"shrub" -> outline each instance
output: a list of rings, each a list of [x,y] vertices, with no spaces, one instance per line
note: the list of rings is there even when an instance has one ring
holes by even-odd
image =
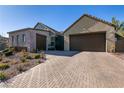
[[[38,59],[41,57],[40,54],[36,54],[38,55],[34,55],[36,56],[33,58]]]
[[[44,52],[41,52],[41,57],[42,59],[46,59],[46,56]]]
[[[13,54],[14,50],[14,48],[7,48],[1,52],[6,56],[9,56]]]
[[[17,70],[21,73],[27,70],[25,66],[23,65],[25,64],[21,64],[17,66]]]
[[[11,49],[7,48],[2,51],[4,53],[9,51]]]
[[[0,72],[0,81],[5,81],[7,79],[7,75],[3,72]]]
[[[4,70],[10,67],[8,64],[2,64],[4,63],[0,64],[0,69],[3,70]]]
[[[32,57],[30,56],[26,56],[26,59],[32,59]]]
[[[33,48],[32,52],[35,53],[36,53],[36,50]]]
[[[14,52],[15,50],[15,48],[11,47],[10,50]]]
[[[12,63],[11,61],[11,65],[14,65],[19,63],[17,61],[13,61]]]
[[[24,52],[26,53],[23,53],[23,57],[27,57],[28,56],[28,52]]]
[[[15,48],[10,48],[10,51],[12,51],[12,53],[15,53]]]
[[[36,62],[36,63],[41,64],[39,63],[44,63],[46,61],[43,59],[41,59]]]
[[[14,52],[15,49],[13,48],[7,48],[3,50],[2,53],[11,52],[9,51]]]
[[[36,63],[40,64],[41,62],[39,59]]]
[[[9,63],[11,61],[7,59],[5,59],[1,62],[4,63]]]
[[[4,56],[9,56],[13,54],[14,53],[10,50],[4,53],[6,55]]]
[[[25,52],[27,51],[23,49],[21,52],[22,57],[27,57],[28,56],[28,52]]]
[[[24,63],[23,65],[26,69],[27,68],[30,66],[30,62],[26,62],[28,63]]]
[[[11,78],[16,75],[17,75],[17,71],[11,71],[13,72],[8,72],[7,74],[7,78]]]
[[[26,49],[22,49],[21,53],[22,52],[26,52]]]
[[[26,62],[26,61],[25,57],[22,57],[20,58],[21,62]]]

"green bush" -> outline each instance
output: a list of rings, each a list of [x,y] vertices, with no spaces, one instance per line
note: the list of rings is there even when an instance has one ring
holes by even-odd
[[[13,53],[15,50],[15,48],[11,47],[10,49]]]
[[[24,64],[20,64],[17,68],[17,70],[21,73],[27,70]]]
[[[38,59],[41,57],[40,54],[36,54],[38,55],[34,55],[36,56],[33,58]]]
[[[40,64],[41,62],[39,59],[36,63]]]
[[[26,61],[25,57],[22,57],[20,58],[21,62],[26,62]]]
[[[23,57],[28,57],[28,53],[26,51],[24,54],[23,52]]]
[[[2,51],[4,53],[9,51],[11,49],[7,48]]]
[[[33,51],[31,52],[36,53],[36,49],[33,48]]]
[[[26,59],[32,59],[32,57],[30,56],[26,56]]]
[[[5,81],[7,79],[7,75],[5,73],[1,72],[0,73],[0,81]]]
[[[1,52],[6,56],[9,56],[13,54],[14,50],[14,48],[7,48]]]
[[[0,65],[0,69],[3,70],[4,70],[10,67],[8,64],[1,63]]]
[[[9,56],[13,54],[14,53],[10,50],[4,53],[6,55],[4,56]]]

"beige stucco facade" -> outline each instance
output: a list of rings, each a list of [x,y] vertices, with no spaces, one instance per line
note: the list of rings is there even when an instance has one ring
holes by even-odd
[[[88,33],[99,32],[106,32],[106,51],[109,52],[115,51],[115,30],[114,26],[109,25],[105,23],[94,19],[86,16],[84,16],[68,29],[64,32],[64,50],[70,50],[69,47],[70,49],[69,35],[78,34]]]
[[[17,47],[15,46],[23,47],[27,47],[27,50],[31,52],[32,51],[35,49],[36,51],[36,34],[40,34],[46,36],[46,50],[48,50],[48,46],[51,42],[51,37],[55,37],[55,33],[52,33],[52,36],[50,33],[52,32],[48,31],[44,31],[40,30],[41,31],[35,30],[30,29],[28,30],[17,31],[11,32],[9,34],[9,46],[12,47]],[[22,35],[25,34],[25,42],[22,42]],[[19,35],[19,41],[17,46],[17,40],[16,36]],[[12,44],[12,36],[14,36],[14,41]]]

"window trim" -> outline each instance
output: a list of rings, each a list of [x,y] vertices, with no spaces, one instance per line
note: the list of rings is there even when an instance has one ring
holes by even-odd
[[[26,35],[24,34],[22,34],[22,41],[23,43],[26,42]]]
[[[12,46],[14,43],[14,36],[11,36],[12,42]]]
[[[16,42],[18,46],[19,43],[19,35],[16,36]]]

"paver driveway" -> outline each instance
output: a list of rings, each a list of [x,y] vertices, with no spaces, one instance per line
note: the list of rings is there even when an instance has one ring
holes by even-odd
[[[57,87],[61,88],[66,87],[74,87],[72,88],[79,87],[124,87],[124,61],[110,54],[102,52],[83,52],[72,56],[70,55],[74,53],[68,52],[61,53],[62,54],[52,54],[47,55],[48,60],[46,62],[39,65],[26,72],[23,73],[11,79],[6,83],[1,83],[1,86],[6,87],[26,87],[24,88],[31,87],[44,87],[46,88]],[[66,55],[66,56],[63,55],[67,54]]]

